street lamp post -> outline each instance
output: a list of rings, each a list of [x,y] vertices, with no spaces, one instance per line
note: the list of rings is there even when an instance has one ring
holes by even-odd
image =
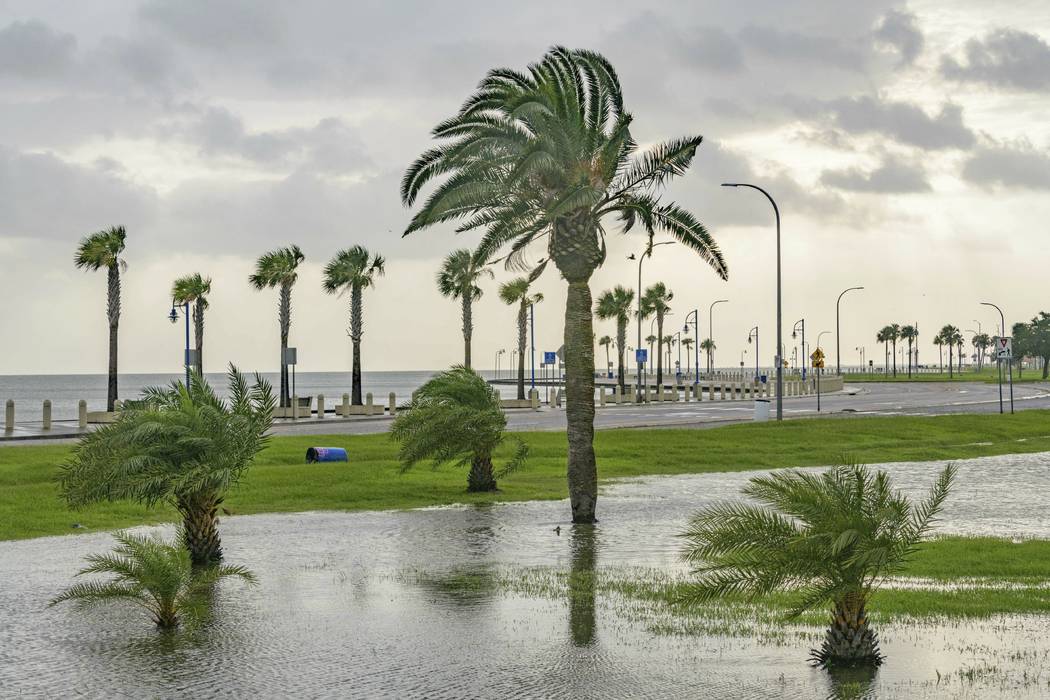
[[[749,331],[748,342],[751,345],[753,337],[755,348],[755,379],[759,379],[759,362],[760,358],[759,343],[759,328],[757,325]]]
[[[709,307],[709,335],[708,339],[711,341],[711,345],[714,346],[713,335],[713,309],[716,304],[729,302],[729,300],[723,299],[714,301]],[[713,370],[713,361],[712,356],[714,347],[713,347],[708,350],[708,373],[710,374]]]
[[[782,333],[782,287],[780,218],[779,209],[775,201],[770,194],[760,187],[746,183],[722,183],[722,186],[733,187],[748,187],[759,191],[768,199],[772,206],[775,214],[776,228],[776,253],[777,259],[776,272],[777,294],[777,330],[776,345],[777,349],[776,362],[776,412],[778,421],[783,420],[783,365],[780,353],[783,346]]]
[[[1014,414],[1014,404],[1012,382],[1012,357],[1008,358],[1009,386],[1009,396],[1010,400],[1011,414]],[[1001,337],[1005,337],[1005,317],[1000,307],[993,303],[987,302],[980,302],[981,305],[986,305],[994,308],[1000,313],[1001,327]],[[996,356],[1000,372],[999,392],[1000,396],[1000,413],[1003,413],[1002,380],[1001,373],[1001,359],[999,359],[999,349],[997,348]]]
[[[847,292],[855,290],[863,290],[864,286],[858,286],[845,289],[839,295],[836,302],[836,374],[841,376],[841,347],[840,324],[840,303],[842,298]]]
[[[805,319],[803,318],[795,323],[792,330],[792,339],[796,338],[796,332],[801,328],[801,341],[803,358],[806,356],[805,333]],[[806,362],[803,360],[802,371],[802,379],[806,379]]]
[[[675,333],[676,342],[678,350],[678,354],[676,370],[676,386],[679,382],[679,376],[681,373],[681,331]],[[686,328],[686,332],[688,332],[687,327]]]
[[[185,321],[185,342],[184,359],[186,384],[187,390],[190,385],[191,364],[190,333],[190,315],[189,302],[185,302],[182,306],[182,310]],[[178,323],[178,315],[177,306],[174,302],[168,317],[172,324]]]
[[[821,396],[820,381],[822,372],[822,368],[817,367],[815,372],[816,382],[817,408],[819,414],[821,411]],[[822,331],[818,333],[817,344],[817,350],[820,351],[821,347],[821,338],[823,334],[831,332],[829,331]]]
[[[688,332],[690,322],[688,317],[693,316],[694,340],[694,362],[695,368],[694,381],[694,385],[699,384],[699,346],[700,342],[699,335],[698,322],[699,318],[698,313],[698,309],[694,309],[686,318],[683,328],[683,332]]]
[[[530,398],[531,400],[531,391],[535,390],[535,337],[534,314],[534,304],[530,304],[530,329],[531,375]]]
[[[653,248],[662,245],[670,245],[675,241],[667,241],[655,244],[651,235],[646,248],[641,255],[637,257],[638,263],[637,321],[637,342],[636,346],[637,374],[636,380],[637,390],[636,402],[641,403],[643,399],[643,374],[644,364],[638,354],[638,349],[642,348],[642,316],[641,312],[642,290],[642,265],[646,257],[651,257]],[[632,260],[636,259],[636,255],[632,254],[627,259]]]

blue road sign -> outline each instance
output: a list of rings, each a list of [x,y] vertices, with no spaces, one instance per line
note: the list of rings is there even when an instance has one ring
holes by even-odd
[[[644,348],[640,349],[636,349],[636,363],[646,363],[648,351]]]
[[[555,364],[557,360],[556,356],[556,352],[550,352],[544,351],[544,364],[551,365]]]

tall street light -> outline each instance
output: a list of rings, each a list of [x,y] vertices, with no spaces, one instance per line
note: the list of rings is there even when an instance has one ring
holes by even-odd
[[[190,311],[189,302],[185,302],[181,307],[185,321],[185,346],[184,357],[186,384],[188,390],[190,385],[191,363],[190,332]],[[174,301],[168,317],[172,324],[177,323],[179,314],[177,310],[178,306]]]
[[[768,199],[774,209],[776,224],[776,246],[777,264],[776,269],[777,295],[776,368],[776,417],[779,422],[783,419],[783,363],[780,354],[783,346],[782,331],[782,290],[780,216],[777,204],[770,194],[760,187],[746,183],[722,183],[722,186],[731,187],[748,187],[759,191]]]
[[[636,349],[637,371],[637,381],[636,402],[641,403],[643,399],[643,364],[637,350],[642,348],[642,316],[641,312],[642,290],[642,265],[646,257],[651,257],[654,248],[661,245],[670,245],[675,241],[667,241],[655,244],[651,235],[646,248],[641,255],[637,257],[633,254],[627,257],[631,260],[638,259],[638,281],[637,304],[637,340]]]
[[[793,339],[797,337],[797,332],[801,329],[801,344],[803,357],[806,357],[805,330],[805,319],[803,318],[795,323],[792,330],[792,337]],[[803,360],[802,371],[802,379],[806,379],[806,364]]]
[[[840,303],[842,298],[847,292],[855,290],[864,290],[862,286],[848,288],[842,291],[838,297],[836,304],[836,375],[841,376],[841,351],[840,328]]]
[[[1012,357],[1008,357],[1009,384],[1009,392],[1011,411],[1012,415],[1014,412],[1014,406],[1012,382]],[[1000,313],[1001,327],[1001,333],[1000,337],[1006,337],[1005,332],[1006,327],[1004,315],[1000,307],[993,303],[987,302],[980,302],[981,305],[986,305],[994,308]],[[999,348],[997,348],[997,360],[1000,370],[1000,385],[999,389],[1000,399],[1000,413],[1003,413],[1002,383],[1001,380],[1001,361],[998,357]]]
[[[698,384],[699,380],[699,346],[700,342],[698,324],[698,309],[695,309],[687,315],[683,328],[683,332],[688,334],[690,322],[688,317],[693,316],[692,324],[694,329],[694,358],[695,364],[694,385]]]
[[[757,325],[749,331],[748,342],[751,345],[753,337],[755,348],[755,378],[758,379],[759,375],[759,362],[760,358],[759,345],[759,328]]]
[[[716,304],[729,302],[729,300],[723,299],[714,301],[709,307],[709,334],[708,338],[711,342],[712,346],[714,345],[713,336],[713,309]],[[713,361],[712,356],[714,347],[708,350],[708,373],[710,374],[713,370]]]

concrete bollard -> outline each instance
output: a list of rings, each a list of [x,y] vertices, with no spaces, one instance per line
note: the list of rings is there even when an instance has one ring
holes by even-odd
[[[725,380],[721,380],[718,387],[719,391],[719,400],[724,402],[725,398],[725,388],[726,384]]]
[[[50,430],[52,426],[52,404],[51,400],[44,400],[43,405],[43,414],[42,418],[43,424],[43,430]]]
[[[529,397],[532,410],[540,410],[540,405],[539,392],[535,389],[531,389],[529,393]]]
[[[613,389],[612,399],[615,405],[620,405],[622,397],[621,395],[620,388],[617,384]]]
[[[388,398],[388,410],[391,417],[395,416],[397,411],[396,400],[396,396],[395,392],[390,392]]]
[[[11,432],[14,430],[15,414],[15,404],[13,399],[7,399],[5,407],[5,432]]]
[[[317,418],[322,420],[325,416],[325,399],[324,394],[318,394],[316,398],[317,404]]]
[[[672,401],[677,403],[680,399],[679,394],[679,389],[677,385],[674,385],[672,392]]]
[[[87,427],[87,404],[86,400],[80,400],[78,403],[78,428],[84,431]]]
[[[664,387],[659,384],[655,388],[655,402],[663,402],[664,398]]]
[[[366,395],[366,403],[365,401],[366,409],[366,415],[373,415],[373,394],[369,391]]]
[[[291,405],[292,419],[296,421],[299,417],[299,401],[297,395],[291,395]]]
[[[690,395],[693,387],[690,385],[685,385],[683,388],[683,399],[685,403],[690,402]]]

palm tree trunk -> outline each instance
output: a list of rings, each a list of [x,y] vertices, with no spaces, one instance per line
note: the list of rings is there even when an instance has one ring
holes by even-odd
[[[471,366],[471,348],[472,326],[472,308],[470,294],[468,289],[462,296],[462,327],[464,342],[464,366],[469,369]]]
[[[119,269],[116,263],[107,269],[107,313],[109,324],[109,351],[108,374],[107,403],[107,411],[113,412],[118,395],[118,334],[121,300],[120,301],[121,290]]]
[[[497,490],[497,484],[494,474],[493,465],[490,456],[475,456],[472,461],[470,471],[468,475],[468,492],[489,492]]]
[[[595,564],[596,535],[594,527],[588,526],[573,527],[570,536],[571,557],[568,584],[570,633],[573,645],[579,647],[590,646],[594,642],[596,623],[595,591],[596,587]]]
[[[909,337],[908,346],[908,377],[911,378],[912,374],[912,349],[913,341]]]
[[[656,379],[658,393],[662,390],[663,374],[663,314],[658,311],[657,318],[657,374]]]
[[[625,353],[627,326],[627,318],[618,318],[617,329],[618,361],[618,379],[621,395],[625,394],[625,386],[626,382],[625,375]]]
[[[203,493],[178,499],[177,508],[183,519],[183,535],[186,547],[189,551],[193,565],[198,566],[208,566],[219,562],[222,558],[221,543],[217,529],[218,521],[217,512],[221,499],[209,493]]]
[[[893,376],[896,377],[897,373],[896,347],[896,342],[895,338],[892,342],[893,364]]]
[[[953,377],[953,370],[954,366],[953,359],[953,348],[950,342],[948,346],[949,348],[949,363],[948,363],[950,379]]]
[[[361,343],[363,332],[363,309],[362,290],[359,284],[353,284],[351,289],[350,329],[349,333],[352,343],[352,366],[351,389],[351,405],[363,405],[362,394],[361,349]]]
[[[1043,357],[1042,379],[1046,380],[1048,377],[1048,373],[1050,373],[1050,357]]]
[[[197,358],[196,359],[196,372],[203,377],[203,351],[204,329],[204,307],[198,298],[194,305],[193,317],[195,334],[195,341]]]
[[[865,601],[859,596],[854,596],[835,603],[831,624],[827,631],[821,649],[811,651],[811,661],[816,665],[824,668],[839,667],[879,666],[883,660],[876,633],[870,627],[865,609]]]
[[[592,299],[587,281],[572,281],[569,285],[566,307],[565,336],[566,407],[568,442],[568,485],[574,523],[594,523],[597,494],[597,471],[593,445],[594,425],[593,324],[591,315]]]
[[[525,400],[525,365],[524,354],[526,350],[527,336],[528,306],[525,299],[523,299],[519,308],[517,323],[518,327],[518,350],[519,358],[517,372],[517,400]]]
[[[285,363],[285,359],[290,329],[291,286],[282,284],[280,291],[279,306],[279,319],[281,339],[281,390],[280,407],[287,407],[291,406],[288,367]]]

